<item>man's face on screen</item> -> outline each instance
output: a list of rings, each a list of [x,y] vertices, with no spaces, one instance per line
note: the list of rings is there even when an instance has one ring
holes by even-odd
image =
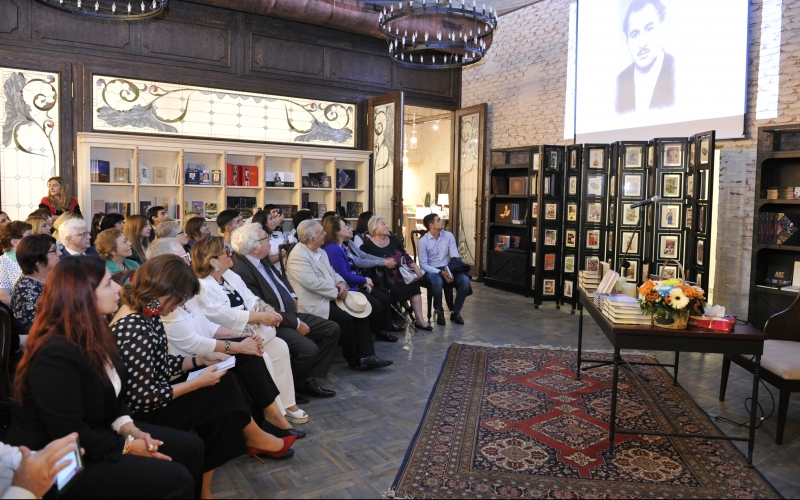
[[[629,17],[627,37],[628,48],[632,57],[633,61],[640,70],[648,70],[662,50],[661,39],[662,24],[659,20],[656,7],[651,4],[646,4],[642,10],[636,12],[632,12]]]

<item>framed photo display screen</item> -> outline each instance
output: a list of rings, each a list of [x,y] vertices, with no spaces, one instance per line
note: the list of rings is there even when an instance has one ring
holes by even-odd
[[[643,195],[644,174],[636,174],[624,174],[622,178],[623,185],[622,186],[622,196],[626,198],[641,198]]]
[[[641,146],[627,146],[625,152],[624,167],[630,169],[638,169],[643,167],[643,150]]]
[[[620,275],[626,277],[629,281],[633,281],[635,284],[639,284],[638,273],[640,265],[638,259],[626,259],[628,266],[627,270],[620,268]]]
[[[577,222],[577,215],[578,207],[577,203],[571,202],[567,204],[567,211],[566,220],[569,222]]]
[[[660,235],[659,239],[658,256],[661,259],[665,259],[680,260],[681,254],[680,249],[681,239],[681,235]]]
[[[605,154],[605,150],[598,148],[589,150],[588,166],[591,169],[604,169]]]
[[[631,208],[632,203],[622,203],[622,210],[621,225],[626,226],[635,226],[639,224],[640,213],[641,211],[641,207]]]
[[[659,229],[664,230],[678,230],[681,228],[682,214],[682,210],[683,206],[679,204],[661,204],[659,207]]]
[[[586,190],[585,192],[587,197],[600,197],[604,196],[605,190],[605,174],[590,174],[586,176]]]
[[[600,250],[600,229],[590,229],[586,231],[586,249],[593,250]]]
[[[639,254],[639,233],[631,231],[622,231],[621,235],[620,254]]]
[[[666,168],[678,168],[682,167],[683,153],[683,145],[679,143],[667,143],[663,145],[663,153],[662,166]]]
[[[576,176],[569,176],[568,181],[568,195],[571,196],[576,196],[578,191],[577,189],[578,183],[578,177]],[[574,149],[573,151],[573,155],[575,153]]]
[[[664,173],[662,176],[662,181],[661,198],[682,198],[682,174],[678,173]]]
[[[569,254],[564,256],[564,273],[575,273],[575,255]]]
[[[557,220],[558,216],[558,203],[545,203],[545,211],[544,220]]]
[[[598,224],[602,223],[602,203],[596,203],[592,202],[587,204],[587,209],[586,222],[589,223]]]
[[[565,247],[575,248],[577,240],[577,231],[574,229],[565,229]]]

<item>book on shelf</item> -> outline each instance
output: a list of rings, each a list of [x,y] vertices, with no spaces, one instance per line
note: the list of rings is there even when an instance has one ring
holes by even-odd
[[[128,167],[114,167],[113,183],[129,183],[129,175],[130,171]]]
[[[139,170],[139,184],[152,184],[153,181],[152,176],[153,175],[151,166],[146,165],[140,165]]]
[[[800,214],[759,212],[758,243],[762,244],[795,245],[800,244],[800,235],[797,235],[800,224]]]
[[[236,164],[228,163],[226,165],[226,186],[236,186],[238,181]]]
[[[92,213],[93,215],[99,213],[105,213],[105,200],[101,199],[93,199],[92,202]]]
[[[222,183],[221,181],[222,171],[218,169],[216,169],[211,171],[212,174],[211,179],[211,184],[214,185],[221,185]]]
[[[149,209],[153,206],[153,202],[149,200],[140,200],[139,203],[139,211],[138,213],[145,216]]]
[[[340,169],[336,168],[336,181],[338,189],[356,189],[357,184],[356,169]]]
[[[506,177],[498,176],[492,176],[492,193],[496,195],[508,195],[509,191]]]
[[[294,172],[274,171],[267,171],[265,174],[265,186],[270,187],[294,187]]]
[[[493,251],[505,251],[511,247],[511,237],[507,235],[494,235],[494,242]]]
[[[313,172],[308,174],[308,186],[306,187],[313,188],[319,188],[320,186],[321,176],[325,174],[324,173],[320,174],[321,173],[313,173]]]
[[[112,214],[120,214],[126,217],[132,214],[130,205],[129,203],[113,202],[105,202],[104,211],[105,215]]]
[[[768,187],[767,190],[767,199],[771,200],[784,199],[800,199],[800,187]]]
[[[331,176],[325,175],[324,174],[321,178],[321,182],[320,187],[325,188],[330,188],[332,187],[331,180]]]
[[[319,207],[319,203],[310,201],[308,203],[308,209],[311,211],[312,217],[316,218],[320,218]]]
[[[258,178],[258,167],[253,165],[242,165],[243,181],[243,186],[255,187],[259,185]]]
[[[363,211],[363,202],[353,202],[347,201],[347,213],[349,218],[356,218],[360,216]]]
[[[321,218],[328,210],[328,208],[326,203],[319,203],[318,208],[320,216]]]
[[[301,209],[306,209],[308,208],[309,198],[309,193],[302,193],[301,198]]]
[[[512,220],[519,220],[519,210],[520,208],[519,203],[497,203],[495,207],[495,223],[511,223]]]
[[[789,267],[771,264],[769,264],[767,272],[767,276],[765,282],[766,285],[771,285],[780,287],[791,286],[793,277],[792,272]]]
[[[218,213],[217,203],[212,202],[208,202],[206,203],[205,204],[205,218],[209,219],[212,218],[216,218]]]
[[[202,185],[211,185],[211,170],[205,169],[199,169],[198,172],[199,184]]]
[[[201,217],[205,217],[204,205],[204,201],[191,201],[191,205],[190,210],[192,212],[199,212]]]
[[[509,179],[508,194],[518,196],[527,196],[528,177],[510,177]]]
[[[107,183],[110,181],[110,162],[103,160],[90,160],[90,182]]]
[[[158,184],[168,184],[167,179],[167,167],[153,167],[153,183]]]
[[[200,181],[199,175],[200,173],[200,169],[188,167],[185,172],[185,177],[184,181],[185,185],[199,185]]]

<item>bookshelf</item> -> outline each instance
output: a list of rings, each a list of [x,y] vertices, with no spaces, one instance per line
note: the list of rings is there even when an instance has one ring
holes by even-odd
[[[270,203],[296,210],[304,207],[303,200],[324,205],[327,210],[336,210],[337,199],[346,210],[349,202],[354,210],[360,202],[362,211],[370,207],[369,177],[371,168],[371,152],[331,148],[222,141],[96,133],[78,133],[77,150],[77,198],[83,207],[92,207],[91,211],[84,210],[88,224],[103,200],[103,213],[106,203],[121,203],[129,214],[140,213],[145,206],[161,201],[167,201],[171,217],[180,220],[185,212],[201,205],[210,224],[215,227],[214,203],[217,213],[227,208],[245,208],[238,205],[261,206]],[[219,184],[187,184],[186,171],[190,164],[204,165],[204,170],[219,171]],[[255,166],[256,179],[247,176],[250,185],[234,185],[229,165]],[[322,172],[331,177],[331,186],[323,188],[303,187],[302,180],[303,175]],[[109,182],[92,182],[92,160],[108,161]],[[274,172],[289,173],[294,177],[294,186],[266,186],[267,181],[274,180]],[[346,170],[353,178],[348,189],[339,189],[335,180],[338,170]],[[127,181],[123,183],[122,171],[127,170]],[[354,211],[348,219],[358,219]],[[143,177],[143,169],[148,172],[148,178]],[[267,172],[273,173],[271,179],[267,179]]]
[[[574,314],[578,303],[578,272],[579,268],[577,257],[580,244],[580,226],[583,164],[582,159],[583,150],[580,145],[566,147],[565,170],[562,197],[563,201],[562,218],[563,223],[561,245],[562,258],[560,274],[561,278],[561,305],[568,304],[572,306],[571,313]]]
[[[531,259],[532,267],[536,274],[531,279],[532,290],[530,292],[534,299],[535,308],[547,301],[556,301],[556,308],[560,309],[562,290],[562,274],[563,260],[562,243],[564,239],[564,194],[565,150],[564,146],[541,145],[532,167],[532,175],[538,174],[538,197],[530,202],[537,205],[538,216],[535,221],[537,240],[533,245]]]

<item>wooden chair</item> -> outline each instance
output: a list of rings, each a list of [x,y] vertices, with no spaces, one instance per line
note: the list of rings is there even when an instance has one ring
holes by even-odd
[[[769,337],[764,346],[764,352],[761,359],[760,372],[761,379],[779,389],[779,402],[776,438],[776,444],[780,445],[782,442],[791,393],[800,391],[800,323],[797,319],[800,315],[800,297],[798,297],[789,308],[770,317],[764,327],[764,333]],[[735,363],[752,373],[754,369],[751,359],[742,355],[725,355],[723,359],[719,400],[724,401],[731,362]]]
[[[12,335],[12,313],[9,307],[0,301],[0,395],[3,398],[11,397],[11,378],[9,370],[9,361],[11,353]]]
[[[288,260],[288,256],[296,244],[297,243],[284,243],[279,246],[279,262],[281,266],[280,273],[286,278],[286,261]],[[284,249],[285,251],[285,256],[284,253]]]
[[[419,240],[429,232],[423,229],[424,230],[412,230],[410,233],[414,261],[418,264],[418,255],[417,251]],[[430,322],[433,312],[433,296],[431,292],[431,288],[420,281],[420,287],[426,288],[427,302],[427,322]],[[453,310],[452,285],[445,283],[443,288],[443,294],[449,310]],[[452,289],[448,292],[444,291],[448,286]]]

